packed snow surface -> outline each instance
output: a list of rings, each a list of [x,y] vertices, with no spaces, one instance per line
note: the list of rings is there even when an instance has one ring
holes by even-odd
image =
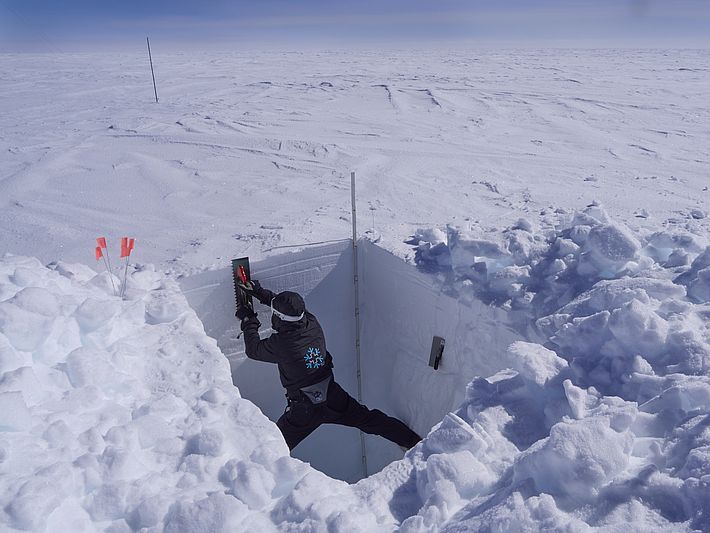
[[[615,216],[652,229],[684,223],[689,217],[710,228],[708,213],[709,110],[706,102],[710,62],[706,51],[560,50],[432,50],[353,52],[178,52],[162,50],[159,41],[152,44],[160,104],[155,104],[147,55],[141,44],[124,54],[0,54],[0,220],[6,250],[50,261],[91,262],[94,236],[137,236],[142,260],[179,271],[226,264],[236,250],[255,259],[273,247],[342,238],[350,236],[349,171],[357,171],[360,228],[378,234],[387,248],[403,256],[409,251],[401,241],[417,229],[478,220],[500,226],[524,217],[532,223],[540,208],[579,208],[597,199]]]
[[[710,240],[708,232],[709,112],[705,101],[710,66],[704,51],[593,51],[262,54],[162,54],[155,52],[161,104],[154,105],[143,57],[1,55],[0,245],[6,254],[0,262],[0,528],[11,531],[501,531],[709,531],[710,519]],[[361,219],[371,238],[428,274],[431,286],[462,303],[482,302],[509,314],[524,339],[487,355],[505,369],[470,380],[460,405],[437,423],[419,445],[378,473],[352,485],[331,479],[290,455],[276,427],[232,385],[229,364],[180,291],[174,276],[225,264],[234,255],[272,255],[275,247],[347,237],[349,170],[358,171]],[[94,236],[135,235],[141,263],[130,264],[125,300],[114,295],[110,274],[82,266],[93,256]]]

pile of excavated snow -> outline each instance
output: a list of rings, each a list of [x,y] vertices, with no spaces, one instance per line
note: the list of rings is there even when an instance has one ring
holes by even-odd
[[[319,522],[359,523],[364,531],[379,528],[372,516],[359,510],[345,483],[333,480],[290,457],[278,429],[232,385],[228,362],[205,331],[175,284],[148,267],[137,268],[129,278],[126,301],[114,296],[108,274],[97,274],[88,267],[58,263],[45,267],[33,258],[7,256],[0,261],[0,527],[4,531],[90,531],[129,532],[143,529],[180,532],[267,531],[308,523],[303,507],[319,501],[313,513]]]
[[[419,232],[411,242],[417,245],[416,261],[426,270],[446,273],[452,289],[463,295],[470,292],[497,304],[528,315],[547,344],[515,343],[507,351],[510,369],[469,384],[466,403],[437,427],[416,453],[420,464],[411,473],[425,505],[403,524],[406,531],[461,529],[507,531],[543,528],[585,531],[595,528],[612,531],[617,523],[632,531],[710,531],[710,307],[708,289],[710,250],[705,236],[688,229],[640,235],[611,220],[599,205],[571,215],[560,213],[556,226],[537,232],[525,220],[500,233],[482,229]],[[450,477],[432,462],[443,449],[430,447],[437,434],[458,436],[458,447],[445,449],[448,463],[454,454],[465,455],[472,467],[460,483],[459,470],[449,466]]]
[[[78,265],[55,264],[45,267],[34,259],[6,255],[0,264],[0,525],[7,530],[103,531],[161,530],[186,532],[243,530],[422,531],[710,531],[710,306],[707,295],[709,249],[705,237],[688,230],[639,234],[611,220],[598,205],[578,213],[558,213],[560,223],[540,231],[523,219],[504,232],[447,229],[420,233],[417,256],[423,267],[437,272],[464,301],[475,295],[527,317],[545,344],[520,341],[489,357],[502,359],[508,369],[470,382],[463,405],[448,415],[404,458],[352,486],[333,480],[291,457],[276,427],[232,386],[227,362],[173,282],[145,266],[130,274],[126,301],[113,296],[109,277]]]

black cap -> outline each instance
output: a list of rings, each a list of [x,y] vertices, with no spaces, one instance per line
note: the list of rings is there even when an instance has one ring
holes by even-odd
[[[285,315],[296,317],[301,315],[305,310],[305,303],[302,297],[297,293],[290,291],[285,291],[278,294],[273,301],[273,305],[276,310]]]

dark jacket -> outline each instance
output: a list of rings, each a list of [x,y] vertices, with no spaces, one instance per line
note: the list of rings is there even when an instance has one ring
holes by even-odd
[[[288,396],[294,398],[298,397],[299,389],[320,382],[332,375],[332,359],[326,348],[326,343],[323,331],[315,316],[306,310],[302,319],[297,322],[283,323],[278,327],[278,331],[262,341],[257,330],[261,324],[255,316],[245,319],[240,327],[244,333],[244,339],[247,358],[277,364],[282,385],[287,391]],[[254,294],[261,303],[269,305],[276,294],[266,289],[261,288]]]

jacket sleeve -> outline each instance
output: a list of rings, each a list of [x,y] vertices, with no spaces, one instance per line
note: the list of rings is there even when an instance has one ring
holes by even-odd
[[[254,295],[263,305],[270,305],[272,300],[276,295],[275,293],[260,286],[254,291]]]
[[[278,363],[278,354],[277,339],[273,336],[263,340],[260,339],[258,331],[260,323],[255,315],[242,321],[241,328],[244,334],[245,350],[248,358],[260,361],[274,363]]]

